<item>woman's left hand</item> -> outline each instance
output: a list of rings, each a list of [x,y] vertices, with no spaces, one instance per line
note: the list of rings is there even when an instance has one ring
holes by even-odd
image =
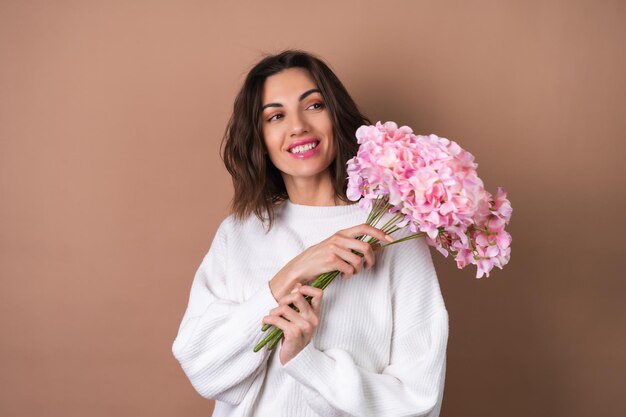
[[[280,350],[279,356],[281,364],[285,364],[299,353],[303,348],[309,344],[319,323],[323,290],[309,286],[303,286],[298,283],[292,292],[279,300],[279,306],[271,310],[268,315],[263,318],[263,323],[273,325],[281,329],[284,334],[284,338]],[[311,295],[312,299],[310,304],[303,298],[307,295]],[[297,311],[288,306],[293,303],[300,311]]]

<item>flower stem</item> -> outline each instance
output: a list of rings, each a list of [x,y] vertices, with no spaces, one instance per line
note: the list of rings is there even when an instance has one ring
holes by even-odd
[[[387,234],[394,233],[390,231],[390,230],[394,229],[396,224],[401,220],[402,220],[403,216],[401,213],[395,215],[385,223],[386,224],[381,227],[381,230]],[[397,227],[394,231],[398,230],[398,228]]]
[[[282,330],[266,323],[262,328],[262,331],[272,330],[253,348],[254,352],[257,352],[266,346],[268,350],[272,350],[284,336]],[[373,208],[368,216],[366,223],[375,227],[376,223],[383,217],[385,213],[389,210],[390,206],[386,197],[383,197],[376,200]],[[340,271],[332,271],[318,276],[310,285],[323,290],[339,275]],[[404,217],[401,213],[397,213],[382,226],[381,230],[386,234],[391,234],[401,229],[395,225]],[[425,236],[426,233],[420,232],[374,248],[376,250],[382,249],[388,246],[420,237]],[[379,242],[376,238],[370,237],[366,241],[371,244]],[[305,298],[310,305],[312,297],[307,295]],[[290,304],[291,308],[297,311],[296,305]],[[365,240],[365,235],[357,237],[360,240]],[[362,257],[364,254],[352,251]]]
[[[283,333],[280,329],[266,323],[262,328],[264,332],[273,327],[274,327],[254,348],[253,351],[257,352],[266,345],[268,350],[272,350],[283,337]],[[315,280],[311,284],[311,286],[324,290],[339,274],[339,270],[322,274]],[[305,296],[305,299],[310,305],[312,297],[310,296]],[[290,303],[290,307],[297,310],[296,306]]]
[[[425,232],[421,232],[419,233],[413,234],[394,241],[390,243],[382,245],[381,244],[381,249],[399,243],[417,238],[425,236],[426,234]]]
[[[372,225],[375,217],[378,216],[381,210],[381,205],[384,201],[386,204],[386,198],[384,197],[380,197],[382,198],[377,198],[375,203],[370,212],[366,221],[366,223]]]
[[[280,335],[281,339],[283,331],[278,328],[274,327],[271,332],[268,333],[264,339],[255,346],[253,350],[254,352],[258,352],[260,350],[271,341]],[[272,347],[276,345],[277,342],[269,345],[268,344],[268,349],[269,349],[271,345]]]
[[[367,219],[366,223],[370,225],[375,227],[378,222],[389,209],[391,207],[388,203],[388,197],[384,197],[377,199],[376,203]]]

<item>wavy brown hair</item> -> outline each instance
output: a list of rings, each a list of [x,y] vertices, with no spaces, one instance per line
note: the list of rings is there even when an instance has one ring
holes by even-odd
[[[330,165],[331,176],[336,197],[343,201],[348,202],[346,195],[347,179],[346,162],[357,153],[358,147],[355,135],[357,128],[364,124],[370,124],[369,120],[361,113],[341,82],[329,67],[319,58],[307,52],[296,50],[287,50],[278,54],[266,56],[249,71],[241,89],[236,97],[232,115],[228,123],[221,145],[222,160],[232,177],[234,192],[231,208],[236,218],[241,220],[254,213],[261,221],[267,222],[268,230],[272,227],[275,207],[288,197],[281,173],[270,160],[263,140],[261,111],[263,86],[267,78],[289,68],[303,68],[309,72],[321,93],[331,117],[336,151],[335,161]]]

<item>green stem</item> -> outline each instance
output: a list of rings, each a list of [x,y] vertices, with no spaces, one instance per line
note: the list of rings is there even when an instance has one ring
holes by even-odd
[[[390,235],[401,229],[401,228],[394,225],[394,226],[387,231],[385,231],[385,233]]]
[[[253,351],[257,352],[267,345],[267,350],[272,350],[280,341],[284,337],[283,330],[266,323],[261,330],[265,332],[271,328],[272,330],[254,347]],[[388,210],[390,206],[387,199],[383,197],[376,200],[374,207],[370,213],[366,222],[375,227],[376,224]],[[311,286],[325,290],[330,283],[339,275],[340,271],[333,271],[319,275],[310,285]],[[401,229],[395,225],[403,217],[399,212],[384,224],[381,230],[387,234],[391,234]],[[427,234],[424,232],[419,232],[380,246],[374,250],[383,249],[388,246],[421,237]],[[367,242],[371,244],[377,243],[378,239],[370,236]],[[311,303],[312,296],[305,296],[306,301]],[[365,235],[357,237],[361,240],[365,240]],[[290,307],[297,311],[297,308],[291,303]],[[363,255],[355,251],[359,256]]]
[[[282,332],[283,331],[278,328],[274,327],[271,332],[269,332],[264,339],[255,346],[253,350],[254,352],[258,352],[260,350],[280,333],[282,337]]]
[[[384,249],[384,248],[392,245],[410,240],[421,237],[425,236],[426,234],[425,232],[422,232],[411,235],[405,237],[384,245],[381,245],[380,249]]]
[[[400,213],[398,213],[393,216],[390,220],[385,223],[381,228],[382,231],[387,234],[393,233],[394,232],[389,232],[389,230],[393,229],[399,220],[400,221],[405,216]]]
[[[276,328],[272,325],[266,324],[261,328],[264,332],[273,327],[272,331],[260,342],[254,347],[254,352],[257,352],[266,345],[268,345],[268,350],[273,349],[283,336],[283,332],[278,328]],[[333,271],[327,273],[321,274],[316,280],[311,283],[311,286],[324,290],[334,279],[339,273],[339,271]],[[305,296],[305,300],[311,304],[312,296]],[[295,310],[298,308],[291,304],[290,307]]]
[[[375,227],[378,222],[389,209],[392,206],[388,203],[388,199],[385,197],[378,199],[370,214],[374,214],[371,218],[368,215],[368,220],[366,223],[374,227]]]
[[[374,218],[378,215],[381,210],[381,204],[387,199],[384,197],[380,197],[382,198],[377,198],[370,212],[366,221],[366,223],[372,225]]]
[[[276,335],[269,343],[267,347],[268,350],[273,350],[283,337],[283,333],[282,330],[278,329],[280,330]]]

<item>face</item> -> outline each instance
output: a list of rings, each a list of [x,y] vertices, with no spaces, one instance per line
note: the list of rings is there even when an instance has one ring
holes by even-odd
[[[281,171],[286,185],[297,182],[299,178],[322,178],[329,173],[328,169],[335,157],[335,149],[330,115],[320,92],[307,70],[300,68],[290,68],[267,78],[264,84],[262,96],[262,127],[265,144],[271,161]]]

